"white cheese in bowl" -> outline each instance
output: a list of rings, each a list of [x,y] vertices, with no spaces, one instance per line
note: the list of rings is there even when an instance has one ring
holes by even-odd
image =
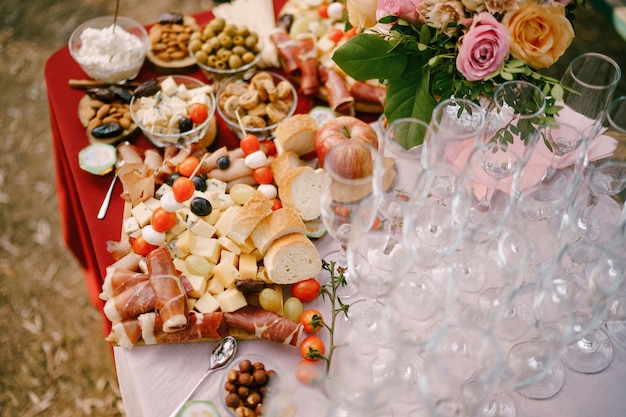
[[[85,29],[80,37],[82,45],[76,56],[83,65],[96,68],[100,70],[113,70],[130,66],[142,59],[145,53],[145,49],[141,40],[137,37],[131,34],[118,25],[111,25],[102,29],[90,28]]]

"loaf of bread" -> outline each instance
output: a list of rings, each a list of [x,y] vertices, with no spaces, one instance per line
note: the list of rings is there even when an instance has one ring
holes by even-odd
[[[279,196],[283,206],[294,208],[304,222],[315,219],[321,215],[321,186],[324,173],[322,169],[314,169],[308,165],[290,169],[280,176],[280,181],[277,181]]]
[[[269,199],[260,191],[255,190],[238,212],[236,219],[232,223],[226,235],[234,242],[240,245],[244,243],[261,220],[272,212],[273,202]]]
[[[286,119],[276,128],[275,135],[275,143],[279,153],[291,151],[300,156],[308,154],[314,151],[314,141],[318,128],[316,123],[312,116],[307,113],[294,115]]]
[[[304,235],[300,233],[294,233],[279,238],[271,244],[264,258],[264,263],[267,275],[270,280],[277,284],[292,284],[310,278],[315,277],[321,270],[321,260],[318,251],[312,242]]]
[[[263,256],[265,255],[270,245],[277,239],[288,234],[297,233],[306,234],[306,228],[298,213],[293,209],[289,207],[283,207],[274,211],[262,219],[252,232],[250,237],[255,246]]]
[[[293,168],[301,167],[306,165],[304,161],[295,153],[291,151],[287,151],[282,153],[274,158],[271,162],[270,167],[272,171],[273,177],[276,184],[279,184],[284,174],[288,171]]]

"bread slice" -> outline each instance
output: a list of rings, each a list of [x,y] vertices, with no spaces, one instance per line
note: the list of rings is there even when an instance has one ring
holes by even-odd
[[[294,233],[286,235],[275,240],[268,250],[264,258],[264,264],[268,278],[273,282],[277,284],[292,284],[310,278],[315,277],[321,270],[321,260],[318,251],[312,242],[304,235],[300,233]]]
[[[275,135],[275,142],[277,142],[277,148],[283,152],[291,151],[300,156],[308,154],[314,151],[314,144],[315,138],[318,128],[314,118],[308,113],[294,115],[286,119],[276,128]]]
[[[301,167],[306,165],[304,161],[295,153],[291,151],[287,151],[275,157],[272,161],[270,165],[272,172],[274,180],[278,185],[286,172],[293,168]]]
[[[269,199],[260,191],[256,189],[238,212],[236,218],[232,223],[226,235],[226,236],[239,245],[243,245],[254,229],[263,218],[272,212],[273,202]]]
[[[304,222],[315,219],[321,215],[321,188],[323,176],[323,169],[316,170],[309,166],[305,166],[287,170],[277,183],[278,187],[279,196],[283,206],[294,208]]]
[[[289,207],[283,207],[274,211],[264,218],[263,218],[252,232],[250,237],[255,246],[263,256],[265,255],[270,245],[277,239],[288,234],[297,233],[306,234],[306,228],[298,213],[293,209]]]

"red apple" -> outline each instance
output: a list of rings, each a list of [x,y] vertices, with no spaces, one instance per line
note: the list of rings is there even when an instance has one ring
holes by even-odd
[[[327,122],[320,128],[319,128],[314,141],[314,148],[321,166],[323,167],[324,159],[329,148],[335,144],[345,141],[354,140],[368,143],[378,150],[378,137],[374,128],[367,123],[353,116],[341,116]]]

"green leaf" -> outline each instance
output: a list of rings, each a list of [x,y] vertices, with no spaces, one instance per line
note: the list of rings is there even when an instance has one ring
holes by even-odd
[[[361,81],[376,79],[394,79],[399,77],[404,70],[407,64],[407,57],[401,48],[392,48],[392,45],[377,35],[362,33],[351,38],[334,52],[332,59],[341,69],[354,79]]]

